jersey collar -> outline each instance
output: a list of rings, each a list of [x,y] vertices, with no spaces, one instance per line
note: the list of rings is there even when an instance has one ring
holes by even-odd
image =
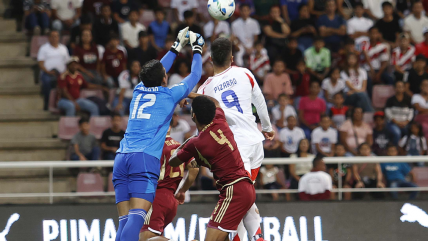
[[[221,75],[228,71],[233,67],[231,66],[222,72],[213,76],[214,77],[220,76]]]

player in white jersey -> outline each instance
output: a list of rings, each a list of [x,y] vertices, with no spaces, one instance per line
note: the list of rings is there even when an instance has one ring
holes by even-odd
[[[261,90],[256,81],[251,71],[245,68],[230,66],[233,61],[232,50],[232,44],[228,39],[222,38],[217,38],[211,45],[211,57],[214,67],[214,76],[207,79],[205,83],[199,88],[197,93],[207,95],[217,99],[225,113],[227,121],[233,133],[246,170],[250,173],[254,182],[259,171],[264,156],[263,143],[265,137],[272,140],[275,134],[272,128],[265,100]],[[252,239],[249,241],[259,241],[263,240],[260,228],[260,215],[255,203],[250,209],[246,215],[238,228],[238,234],[232,239],[235,241],[244,240],[245,228]],[[252,103],[255,106],[262,125],[262,133],[258,130],[252,110]]]

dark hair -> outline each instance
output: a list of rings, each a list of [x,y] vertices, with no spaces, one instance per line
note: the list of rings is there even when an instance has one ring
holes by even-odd
[[[190,71],[190,64],[188,60],[184,58],[180,59],[179,58],[176,62],[174,68],[175,66],[175,72],[178,73],[179,73],[179,70],[182,64],[185,64],[187,66],[188,70],[189,73]]]
[[[394,6],[390,3],[391,2],[385,1],[381,4],[382,8],[383,8],[387,6],[392,7]]]
[[[274,8],[279,8],[281,11],[281,9],[280,5],[276,4],[272,5],[269,9],[270,11]]]
[[[420,147],[422,151],[423,149],[423,141],[422,141],[424,137],[422,126],[421,124],[415,121],[412,121],[408,126],[408,135],[406,135],[407,139],[405,145],[404,144],[403,149],[406,149],[410,141],[410,136],[412,135],[411,128],[414,125],[418,127],[419,129],[418,136],[420,139]]]
[[[128,14],[128,16],[132,13],[134,12],[135,13],[138,15],[139,15],[139,11],[135,9],[131,9]]]
[[[340,95],[343,99],[344,97],[344,92],[342,91],[340,91],[336,93],[333,95],[333,99],[336,95]]]
[[[324,38],[320,37],[321,36],[316,36],[314,39],[314,43],[319,41],[323,41],[324,43]]]
[[[331,117],[325,114],[323,114],[320,116],[320,120],[322,120],[324,118],[329,118]]]
[[[334,67],[329,71],[328,76],[332,77],[331,76],[333,73],[334,72],[337,70],[337,72],[338,70],[340,74],[340,68],[338,67]]]
[[[374,26],[373,26],[371,27],[370,27],[368,31],[369,33],[373,30],[375,29],[378,30],[378,27]]]
[[[288,39],[288,43],[290,43],[292,41],[298,41],[298,39],[294,37],[289,37]]]
[[[194,15],[193,11],[189,10],[185,10],[187,11],[184,11],[183,15],[184,19],[187,19],[194,16]]]
[[[139,78],[143,83],[145,87],[152,87],[161,86],[162,81],[165,75],[165,71],[162,64],[161,64],[159,60],[151,60],[144,64],[139,74]]]
[[[358,147],[358,151],[360,155],[361,154],[360,151],[362,147],[366,145],[367,146],[370,148],[371,148],[369,144],[366,142],[361,143]]]
[[[82,36],[85,31],[87,31],[91,33],[91,35],[92,35],[92,31],[88,29],[85,29],[80,32],[81,36]],[[95,45],[94,41],[93,36],[92,36],[92,40],[89,44],[92,46]],[[82,48],[83,48],[83,42],[81,39],[78,45]]]
[[[354,9],[358,7],[360,7],[364,8],[364,4],[361,2],[356,2],[354,5]]]
[[[86,118],[83,117],[79,119],[78,125],[80,126],[84,123],[89,123],[89,120]]]
[[[396,82],[394,84],[395,88],[396,87],[398,83],[403,83],[404,85],[404,81],[402,80],[396,80]]]
[[[345,69],[344,70],[345,72],[348,76],[349,77],[351,76],[350,71],[350,69],[353,69],[355,74],[358,79],[359,75],[359,68],[360,66],[358,62],[358,56],[354,53],[349,53],[346,57]],[[352,56],[354,56],[357,60],[356,64],[355,65],[351,67],[348,62],[348,59]]]
[[[154,9],[154,13],[160,12],[164,14],[165,16],[165,12],[163,8],[161,7],[157,7]]]
[[[286,65],[285,61],[281,58],[279,57],[277,58],[273,61],[273,65],[271,66],[274,66],[277,62],[281,62],[285,65]]]
[[[350,118],[352,123],[353,123],[354,119],[353,120],[355,112],[357,109],[361,109],[364,115],[364,113],[363,108],[359,107],[355,107],[351,110],[350,114]]]
[[[218,38],[212,42],[211,47],[211,57],[213,62],[215,66],[223,67],[227,65],[229,60],[232,53],[232,42],[229,40],[225,38]]]
[[[111,117],[111,119],[115,119],[113,118],[118,117],[122,118],[122,116],[117,112],[112,112]]]
[[[397,146],[395,145],[391,142],[389,142],[386,147],[387,150],[391,148],[396,148],[397,150]]]
[[[286,94],[283,93],[277,96],[279,97],[277,98],[278,100],[282,97],[284,97],[288,99],[290,97]]]
[[[304,138],[300,140],[298,146],[297,153],[296,151],[297,157],[301,157],[301,153],[300,146],[303,140],[304,142],[304,140],[308,141],[308,148],[307,153],[311,153],[311,145],[308,139],[306,138]]]
[[[300,4],[298,7],[298,12],[300,12],[303,7],[308,7],[308,5],[306,4]]]
[[[413,1],[413,3],[411,4],[411,8],[409,8],[413,10],[414,5],[417,3],[423,3],[419,0],[417,0]]]
[[[250,5],[246,3],[244,3],[240,5],[239,9],[244,9],[242,8],[247,7],[251,9]]]
[[[111,33],[110,35],[107,43],[108,43],[112,40],[120,40],[119,34],[118,36],[116,33]]]
[[[81,16],[80,20],[80,24],[92,24],[92,19],[89,15],[85,14],[86,15]]]
[[[205,96],[198,96],[193,100],[192,105],[192,110],[195,115],[198,122],[203,125],[207,125],[212,122],[215,116],[216,108],[214,102],[207,97]]]
[[[100,11],[107,7],[110,8],[111,8],[109,4],[104,4],[100,7]]]
[[[426,61],[426,57],[422,54],[418,54],[420,55],[417,55],[415,61]]]
[[[316,167],[319,163],[323,161],[324,155],[319,154],[313,159],[312,163],[313,167]]]
[[[350,44],[355,45],[355,43],[354,39],[350,38],[349,38],[345,41],[345,45],[349,45]]]
[[[138,39],[142,38],[143,37],[148,37],[148,33],[145,31],[143,30],[139,32],[138,35]]]
[[[288,115],[290,116],[286,117],[287,122],[289,118],[293,118],[297,119],[296,116],[292,115]]]

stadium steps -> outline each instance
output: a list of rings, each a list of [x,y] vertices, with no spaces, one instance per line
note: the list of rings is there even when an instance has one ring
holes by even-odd
[[[1,35],[12,34],[16,33],[16,21],[13,19],[6,19],[0,18],[0,31]]]
[[[17,86],[13,85],[16,83],[12,83],[11,85],[7,85],[1,88],[0,89],[0,95],[35,95],[40,93],[40,87],[35,85],[25,86]]]

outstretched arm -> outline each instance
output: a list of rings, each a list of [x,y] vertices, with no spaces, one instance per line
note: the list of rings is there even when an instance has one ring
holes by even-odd
[[[221,108],[220,103],[214,98],[210,96],[200,94],[196,93],[192,93],[194,92],[190,93],[189,93],[188,97],[189,99],[193,99],[199,96],[204,96],[208,98],[213,101],[216,107],[217,108]]]
[[[183,28],[185,29],[180,30],[174,43],[171,47],[170,51],[168,51],[160,61],[164,67],[166,71],[168,73],[176,57],[183,47],[188,43],[189,39],[188,28],[190,27]]]
[[[185,193],[192,185],[196,179],[196,176],[197,178],[199,172],[199,168],[198,168],[195,160],[192,160],[187,166],[187,167],[189,171],[187,176],[182,186],[179,190],[177,194],[175,196],[176,198],[179,202],[179,204],[183,204],[184,202],[185,197]]]
[[[165,69],[166,72],[170,72],[169,71],[172,66],[177,55],[177,54],[171,51],[168,51],[163,57],[160,61]]]

